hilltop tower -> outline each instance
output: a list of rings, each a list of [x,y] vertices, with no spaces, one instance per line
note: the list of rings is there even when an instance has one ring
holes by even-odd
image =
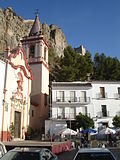
[[[25,51],[28,62],[32,70],[33,74],[33,79],[31,89],[31,96],[30,94],[31,100],[31,104],[30,115],[31,119],[30,120],[31,124],[30,124],[33,129],[36,129],[43,132],[45,124],[44,126],[45,119],[49,118],[48,117],[48,113],[49,109],[48,103],[49,87],[49,76],[48,57],[48,44],[44,37],[41,30],[39,16],[38,18],[38,14],[37,13],[32,27],[30,31],[29,36],[25,37],[21,40],[23,47]]]

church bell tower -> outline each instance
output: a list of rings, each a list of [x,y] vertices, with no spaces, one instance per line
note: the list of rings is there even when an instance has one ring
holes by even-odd
[[[33,79],[31,89],[32,87],[31,94],[31,109],[30,113],[31,121],[30,119],[31,125],[34,129],[36,129],[43,130],[44,126],[45,119],[49,118],[48,117],[48,113],[49,109],[48,107],[48,103],[49,85],[49,75],[48,56],[48,44],[43,35],[42,32],[40,25],[40,21],[38,15],[37,13],[32,27],[30,31],[29,36],[25,37],[21,40],[23,48],[24,48],[28,62],[33,73]]]

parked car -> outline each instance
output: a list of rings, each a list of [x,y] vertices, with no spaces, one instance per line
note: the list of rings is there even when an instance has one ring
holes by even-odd
[[[111,151],[107,150],[109,149],[103,148],[81,148],[76,154],[73,160],[104,160],[102,159],[109,160],[115,160],[115,158]]]
[[[57,156],[52,153],[49,149],[43,148],[16,148],[14,149],[13,149],[7,152],[0,160],[58,160]]]
[[[5,145],[1,142],[0,143],[0,158],[7,152],[6,149]]]

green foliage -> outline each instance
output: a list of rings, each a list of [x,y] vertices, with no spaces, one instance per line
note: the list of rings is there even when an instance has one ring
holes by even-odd
[[[104,54],[103,52],[100,56],[98,53],[96,53],[94,59],[94,70],[93,79],[96,80],[120,80],[120,63],[118,59],[116,58],[112,58],[108,56],[107,58]]]
[[[28,136],[31,136],[32,134],[32,129],[29,125],[27,128],[27,132]]]
[[[53,72],[57,74],[56,75],[55,80],[58,81],[72,81],[87,80],[87,76],[89,72],[91,74],[93,71],[93,65],[91,57],[91,55],[87,52],[85,56],[83,56],[75,52],[75,50],[73,50],[71,46],[68,46],[64,51],[64,56],[59,58],[58,64],[59,64],[58,66],[54,66],[53,71]]]
[[[120,116],[118,116],[116,115],[113,119],[113,124],[116,128],[120,128]]]
[[[79,128],[87,129],[91,127],[92,127],[93,129],[94,125],[93,119],[92,119],[86,115],[82,115],[80,112],[79,115],[76,116],[76,127]]]
[[[52,46],[49,48],[49,54],[48,52],[49,56],[48,60],[49,66],[50,80],[51,81],[52,81],[56,80],[57,74],[60,72],[58,70],[59,66],[59,62],[60,58],[57,56],[56,55],[54,50]]]
[[[119,60],[115,57],[116,58],[111,58],[109,55],[107,58],[103,52],[100,56],[99,53],[96,53],[94,57],[94,61],[92,61],[91,54],[87,51],[85,55],[84,56],[77,53],[76,52],[71,46],[69,46],[65,48],[64,52],[64,56],[58,57],[56,55],[53,48],[51,47],[50,46],[49,53],[49,58],[50,76],[50,81],[83,81],[88,80],[88,75],[90,75],[90,78],[93,80],[102,80],[102,81],[106,80],[115,81],[119,81],[120,79],[120,64]]]

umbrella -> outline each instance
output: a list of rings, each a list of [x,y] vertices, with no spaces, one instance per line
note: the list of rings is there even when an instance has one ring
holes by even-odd
[[[96,133],[97,131],[93,129],[89,128],[90,129],[86,129],[80,132],[84,133],[88,133],[91,134],[92,133]]]
[[[69,128],[68,128],[63,131],[61,131],[61,134],[66,135],[77,135],[77,132]]]
[[[115,130],[108,127],[104,129],[100,131],[99,131],[98,135],[113,134],[117,133],[116,132]]]
[[[107,127],[105,131],[105,134],[115,134],[117,132],[115,130]]]

